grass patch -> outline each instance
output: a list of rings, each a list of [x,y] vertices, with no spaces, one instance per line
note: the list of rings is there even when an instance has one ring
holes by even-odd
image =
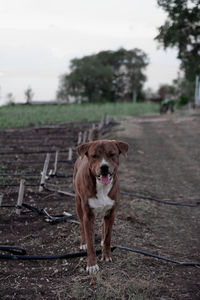
[[[116,103],[94,104],[78,104],[56,105],[22,105],[4,106],[0,107],[0,129],[25,127],[47,125],[59,124],[68,122],[89,121],[93,122],[100,120],[102,114],[108,114],[113,117],[117,117],[118,118],[126,116],[131,116],[143,114],[147,114],[158,113],[159,107],[157,104],[149,102],[143,103],[136,103],[125,102],[121,103]]]
[[[132,268],[132,276],[128,275],[127,270],[118,270],[117,272],[109,267],[106,271],[104,270],[100,271],[94,278],[95,283],[92,288],[92,286],[88,284],[89,277],[81,278],[80,276],[76,277],[76,281],[71,285],[71,291],[73,299],[78,299],[83,300],[87,299],[106,300],[146,300],[153,299],[153,295],[158,296],[159,292],[159,288],[154,280],[147,280],[135,277]],[[61,298],[64,299],[67,295],[65,290],[64,295],[62,292]]]

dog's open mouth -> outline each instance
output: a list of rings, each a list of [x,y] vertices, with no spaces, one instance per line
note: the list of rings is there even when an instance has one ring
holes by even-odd
[[[110,174],[102,175],[98,175],[97,178],[102,184],[109,184],[111,182],[112,178],[112,174],[108,173]]]

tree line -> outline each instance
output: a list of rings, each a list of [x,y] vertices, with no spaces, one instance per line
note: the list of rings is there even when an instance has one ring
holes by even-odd
[[[96,54],[73,59],[70,64],[70,72],[61,76],[59,89],[57,95],[58,100],[69,102],[72,100],[78,102],[82,102],[87,101],[91,102],[110,101],[109,102],[131,100],[136,101],[137,98],[141,96],[142,88],[146,79],[144,71],[149,62],[148,63],[148,58],[146,53],[139,49],[126,50],[122,48],[116,51],[102,51]]]

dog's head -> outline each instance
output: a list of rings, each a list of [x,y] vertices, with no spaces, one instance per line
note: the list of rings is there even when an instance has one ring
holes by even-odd
[[[97,180],[103,184],[109,184],[112,180],[113,177],[116,173],[119,165],[119,155],[121,154],[126,155],[128,148],[128,144],[124,142],[115,140],[101,140],[97,141],[93,141],[80,145],[77,149],[80,156],[83,157],[86,155],[88,159],[89,168],[92,175],[96,177]]]

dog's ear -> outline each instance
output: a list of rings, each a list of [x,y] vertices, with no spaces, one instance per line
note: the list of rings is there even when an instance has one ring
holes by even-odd
[[[129,146],[128,143],[120,141],[116,141],[116,144],[119,150],[119,153],[122,153],[125,157],[127,154]]]
[[[78,146],[77,149],[78,153],[81,157],[82,159],[85,154],[87,157],[88,150],[91,144],[90,142],[86,143],[85,143]]]

